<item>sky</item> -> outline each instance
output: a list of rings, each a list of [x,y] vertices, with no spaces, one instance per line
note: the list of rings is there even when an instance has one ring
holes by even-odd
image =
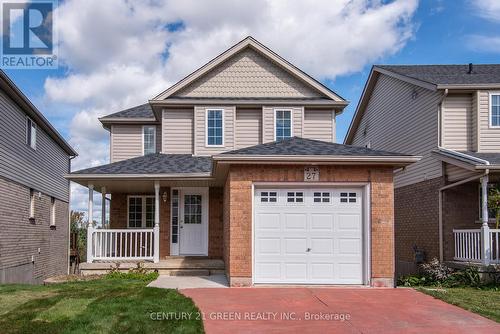
[[[109,163],[109,134],[98,121],[98,117],[143,103],[237,42],[250,35],[320,81],[349,101],[349,105],[337,120],[337,141],[342,144],[372,64],[445,64],[498,63],[500,55],[500,1],[496,0],[371,0],[323,0],[313,1],[261,0],[166,1],[158,0],[68,0],[59,2],[54,18],[54,26],[58,36],[58,50],[59,68],[49,70],[5,70],[12,79],[77,151],[80,155],[71,162],[73,170]],[[86,212],[88,193],[86,188],[72,184],[72,209]],[[99,220],[100,196],[95,195],[94,219]]]

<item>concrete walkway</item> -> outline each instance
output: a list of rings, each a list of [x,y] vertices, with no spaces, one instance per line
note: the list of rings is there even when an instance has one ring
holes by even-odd
[[[176,276],[160,275],[155,281],[151,282],[148,286],[153,287],[169,289],[183,289],[206,288],[223,288],[228,287],[228,283],[225,275],[221,274],[220,275],[200,276]]]
[[[242,288],[220,289],[186,289],[179,292],[191,298],[202,312],[206,333],[360,333],[500,333],[500,325],[483,317],[411,289],[365,289],[343,288]]]

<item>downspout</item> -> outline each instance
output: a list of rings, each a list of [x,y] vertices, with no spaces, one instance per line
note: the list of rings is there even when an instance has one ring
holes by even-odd
[[[444,101],[448,94],[448,89],[445,89],[443,95],[442,95],[438,105],[438,147],[441,147],[442,145],[442,123],[443,123],[442,119],[443,115],[442,110],[442,105]]]
[[[443,194],[445,190],[476,180],[489,175],[489,169],[486,169],[484,173],[478,176],[474,176],[454,183],[444,186],[439,189],[439,199],[438,203],[439,217],[439,259],[442,263],[444,259],[443,236]]]

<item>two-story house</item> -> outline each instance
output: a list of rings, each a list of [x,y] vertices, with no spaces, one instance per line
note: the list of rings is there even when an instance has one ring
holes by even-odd
[[[49,276],[68,274],[69,256],[69,182],[64,177],[70,170],[70,160],[77,154],[40,112],[16,86],[4,72],[0,70],[0,283],[39,283]]]
[[[386,150],[392,150],[423,156],[422,160],[395,173],[395,203],[397,272],[404,273],[415,270],[414,246],[420,251],[424,251],[427,259],[437,258],[443,261],[455,261],[487,264],[499,262],[499,230],[491,229],[495,213],[487,205],[488,189],[498,187],[500,163],[500,65],[453,65],[373,66],[344,143]]]
[[[92,216],[93,191],[111,195],[109,229],[88,229],[87,262],[81,267],[84,272],[109,269],[113,260],[149,261],[145,266],[172,274],[179,270],[197,269],[224,270],[231,285],[248,285],[262,283],[297,284],[357,284],[393,286],[394,264],[393,235],[393,170],[417,161],[419,157],[335,144],[335,119],[348,103],[344,99],[249,36],[143,105],[103,117],[99,120],[110,133],[111,163],[71,173],[68,178],[89,188],[89,211]]]

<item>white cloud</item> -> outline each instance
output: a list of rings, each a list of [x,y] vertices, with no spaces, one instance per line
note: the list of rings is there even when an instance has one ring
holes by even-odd
[[[488,20],[495,22],[500,22],[500,1],[496,0],[474,0],[470,2],[475,10],[475,14]]]
[[[473,35],[467,36],[469,48],[476,51],[485,52],[500,53],[500,36],[495,36]]]
[[[319,79],[333,79],[337,76],[358,71],[368,64],[399,51],[412,36],[414,31],[412,20],[419,0],[397,0],[389,2],[377,0],[326,0],[295,2],[283,0],[231,0],[209,1],[189,0],[179,1],[141,0],[137,1],[117,0],[89,0],[83,1],[69,0],[61,3],[55,24],[59,34],[59,59],[68,68],[64,76],[48,78],[45,83],[46,100],[55,105],[65,104],[80,110],[73,118],[69,130],[70,140],[81,156],[74,161],[74,169],[108,162],[108,136],[96,118],[146,101],[247,35],[253,36],[302,69]],[[76,203],[80,203],[82,193],[76,189],[72,195]],[[183,28],[170,31],[168,25],[179,24]]]

